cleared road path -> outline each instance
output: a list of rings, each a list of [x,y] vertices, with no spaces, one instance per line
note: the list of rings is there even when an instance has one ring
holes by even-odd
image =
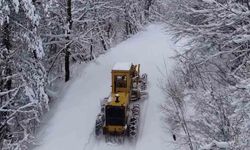
[[[150,25],[137,34],[113,48],[106,54],[101,56],[97,59],[81,68],[77,74],[78,74],[67,89],[62,99],[54,111],[54,114],[44,126],[41,132],[40,142],[39,146],[34,149],[37,150],[116,150],[114,149],[125,150],[131,149],[140,150],[173,150],[171,144],[172,136],[167,134],[164,130],[161,119],[161,111],[159,107],[164,101],[164,96],[158,87],[159,79],[161,75],[158,69],[165,70],[164,58],[168,69],[171,69],[174,63],[169,57],[174,54],[175,45],[170,36],[164,30],[162,25]],[[100,110],[100,100],[108,95],[111,90],[111,70],[115,62],[126,62],[141,63],[141,73],[147,73],[148,75],[149,87],[148,85],[149,98],[142,103],[141,120],[139,138],[135,144],[131,144],[127,141],[122,145],[107,144],[104,140],[96,140],[93,134],[96,116]]]

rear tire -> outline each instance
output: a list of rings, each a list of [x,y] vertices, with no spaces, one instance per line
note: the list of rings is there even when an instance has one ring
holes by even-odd
[[[137,139],[136,138],[138,133],[139,124],[140,110],[140,105],[138,104],[134,104],[132,108],[132,115],[130,119],[129,120],[128,131],[128,135],[130,139],[131,140]]]

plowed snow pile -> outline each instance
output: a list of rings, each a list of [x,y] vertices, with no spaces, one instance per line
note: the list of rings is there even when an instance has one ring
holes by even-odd
[[[106,54],[101,56],[93,62],[86,65],[76,74],[78,74],[67,89],[63,97],[54,111],[54,114],[45,125],[41,131],[40,142],[39,146],[34,149],[37,150],[110,150],[114,149],[125,150],[133,149],[138,150],[172,150],[172,135],[169,134],[164,130],[161,119],[161,111],[159,107],[164,101],[164,96],[158,86],[161,75],[159,69],[164,70],[164,58],[168,69],[171,69],[174,63],[169,57],[174,55],[174,50],[176,47],[171,39],[171,36],[166,33],[161,25],[149,25],[144,31],[140,32],[112,49]],[[141,120],[140,129],[137,142],[135,144],[131,144],[127,141],[121,145],[105,143],[105,141],[95,139],[94,134],[95,119],[100,110],[100,100],[108,95],[111,90],[111,70],[115,62],[126,62],[141,63],[141,73],[147,73],[149,83],[148,88],[149,98],[143,101],[141,107]]]

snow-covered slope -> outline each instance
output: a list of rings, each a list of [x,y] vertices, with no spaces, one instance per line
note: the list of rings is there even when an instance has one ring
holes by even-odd
[[[113,48],[106,54],[89,64],[79,71],[72,84],[68,88],[56,109],[54,114],[41,131],[41,137],[40,146],[36,147],[35,150],[110,150],[114,149],[125,150],[131,149],[140,150],[172,150],[171,143],[172,139],[172,135],[168,135],[164,130],[160,116],[161,112],[159,106],[164,100],[164,96],[158,87],[158,80],[161,76],[159,69],[164,69],[164,58],[169,70],[173,64],[173,60],[169,59],[174,53],[175,46],[169,35],[167,35],[161,25],[150,25],[143,31],[137,34]],[[126,62],[141,63],[141,72],[144,72],[148,74],[149,87],[148,86],[149,98],[142,103],[141,121],[139,137],[136,144],[130,144],[126,142],[122,145],[111,145],[102,140],[96,140],[94,136],[94,128],[96,116],[100,110],[100,100],[108,95],[111,90],[111,70],[115,62]]]

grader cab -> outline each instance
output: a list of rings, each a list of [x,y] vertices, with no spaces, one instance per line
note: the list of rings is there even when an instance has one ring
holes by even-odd
[[[143,98],[141,97],[146,95],[145,92],[147,80],[147,75],[140,76],[140,65],[134,65],[131,63],[118,63],[113,66],[112,72],[112,90],[110,96],[104,99],[102,105],[101,113],[98,114],[96,121],[96,126],[95,130],[96,136],[100,136],[101,134],[105,135],[106,140],[114,139],[113,137],[121,137],[123,140],[125,135],[135,138],[137,134],[140,110],[140,106],[138,100]]]

